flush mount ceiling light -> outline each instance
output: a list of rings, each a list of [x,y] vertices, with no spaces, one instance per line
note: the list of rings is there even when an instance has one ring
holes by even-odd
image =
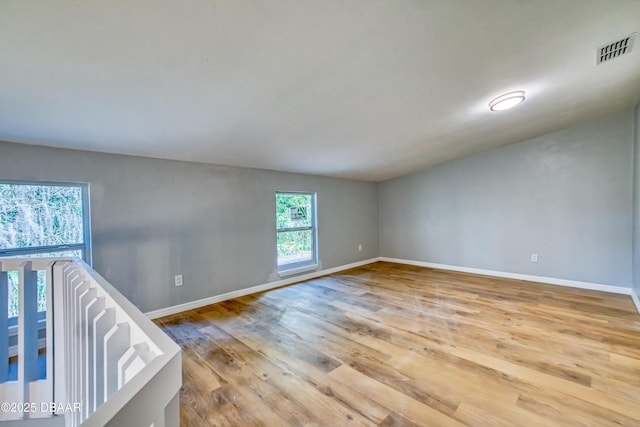
[[[500,111],[509,109],[521,103],[525,100],[525,91],[514,91],[502,95],[495,98],[489,102],[489,106],[492,111]]]

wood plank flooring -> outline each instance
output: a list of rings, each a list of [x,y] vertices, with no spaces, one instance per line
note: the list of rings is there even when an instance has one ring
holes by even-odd
[[[640,317],[628,296],[380,262],[318,279],[197,309],[157,320],[158,324],[183,347],[183,387],[181,393],[181,425],[186,426],[331,426],[354,425],[377,426],[640,426]]]

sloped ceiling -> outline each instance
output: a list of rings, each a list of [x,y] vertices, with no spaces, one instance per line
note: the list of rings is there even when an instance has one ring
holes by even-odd
[[[640,0],[242,0],[186,0],[37,1],[7,0],[0,2],[0,139],[14,142],[354,178],[377,181],[409,173],[451,159],[533,137],[635,105],[640,98],[640,39],[631,53],[596,66],[596,47],[640,30]],[[490,112],[486,103],[495,96],[513,90],[525,90],[527,101],[509,112]]]

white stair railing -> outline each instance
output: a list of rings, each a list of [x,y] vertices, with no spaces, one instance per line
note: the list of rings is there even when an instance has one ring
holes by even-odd
[[[50,417],[49,403],[53,402],[53,325],[49,315],[52,311],[51,298],[47,298],[45,311],[38,313],[38,271],[51,271],[53,261],[45,259],[32,259],[24,260],[10,259],[0,261],[0,406],[0,420],[30,419]],[[47,296],[52,294],[51,274],[46,274],[45,291]],[[39,332],[45,323],[45,340],[39,339]],[[39,365],[44,365],[46,370],[45,377],[40,375]],[[9,377],[9,371],[13,371],[14,375]],[[10,299],[13,304],[10,310],[9,305]],[[41,357],[47,359],[43,364]],[[17,296],[15,292],[17,284]]]
[[[179,391],[181,384],[181,355],[179,347],[104,279],[81,260],[73,259],[24,259],[2,261],[0,267],[0,310],[7,306],[3,300],[8,284],[8,272],[17,270],[20,278],[20,306],[18,324],[22,345],[18,345],[18,378],[14,381],[0,381],[0,397],[7,401],[10,395],[16,401],[33,402],[38,405],[39,413],[23,411],[6,418],[35,421],[35,417],[46,417],[67,426],[177,426],[179,422]],[[45,271],[47,279],[46,380],[33,380],[38,355],[37,316],[28,313],[35,305],[37,281],[34,273],[36,269]],[[0,371],[9,358],[0,352]],[[0,316],[0,340],[10,339],[1,335],[1,331],[7,330],[1,322],[5,316]],[[36,358],[34,366],[34,345]]]

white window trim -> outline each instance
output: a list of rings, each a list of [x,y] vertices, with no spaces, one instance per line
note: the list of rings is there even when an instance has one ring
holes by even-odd
[[[22,255],[77,250],[82,250],[83,259],[88,265],[92,266],[91,233],[91,222],[89,183],[69,182],[26,180],[20,180],[0,179],[0,184],[39,186],[59,186],[77,187],[81,188],[82,194],[83,222],[83,243],[33,247],[25,248],[20,248],[0,249],[0,257],[13,257]]]
[[[304,266],[290,269],[280,270],[277,273],[279,277],[287,277],[298,274],[316,270],[319,268],[319,264],[316,262],[315,264],[309,265]]]
[[[312,229],[312,240],[313,258],[312,260],[293,263],[285,265],[281,267],[278,265],[277,252],[277,237],[280,232],[294,231],[298,228],[288,228],[278,229],[276,226],[276,258],[275,262],[276,266],[276,271],[279,277],[285,277],[309,271],[317,270],[319,266],[318,243],[318,231],[317,208],[317,192],[299,191],[276,191],[276,198],[278,194],[296,194],[309,195],[312,197],[311,201],[312,219],[313,219],[311,227],[302,227],[305,229]]]

